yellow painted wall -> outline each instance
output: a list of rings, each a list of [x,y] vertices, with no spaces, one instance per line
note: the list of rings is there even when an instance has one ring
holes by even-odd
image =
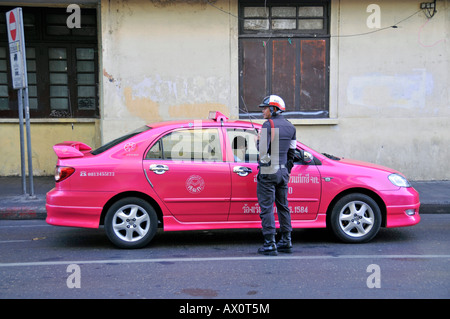
[[[89,145],[93,148],[99,147],[101,143],[99,123],[99,120],[81,120],[73,121],[64,119],[62,120],[37,120],[33,119],[30,126],[33,169],[33,176],[42,176],[53,175],[57,157],[52,148],[53,145],[63,141],[81,141]],[[12,120],[2,120],[0,124],[1,147],[0,156],[0,176],[17,176],[21,174],[20,139],[20,134],[18,121]],[[26,151],[26,132],[24,124],[25,146]],[[28,175],[28,165],[26,160],[26,168]],[[27,159],[27,153],[25,153],[25,159]]]

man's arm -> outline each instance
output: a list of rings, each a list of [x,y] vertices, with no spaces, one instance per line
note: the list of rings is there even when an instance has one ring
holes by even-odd
[[[270,157],[268,153],[269,148],[271,139],[271,127],[269,121],[265,121],[263,125],[261,130],[259,133],[257,143],[257,148],[260,154],[259,159],[260,157],[260,163],[265,164],[269,163],[270,159]]]
[[[294,133],[290,142],[290,146],[287,155],[287,161],[286,166],[289,172],[290,173],[294,165],[294,160],[296,147],[297,143],[296,138],[296,131],[294,127]]]

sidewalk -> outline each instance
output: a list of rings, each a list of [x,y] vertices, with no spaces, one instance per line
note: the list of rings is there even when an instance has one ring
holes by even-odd
[[[23,195],[22,184],[22,177],[0,177],[0,219],[46,219],[46,211],[45,207],[46,201],[46,193],[55,186],[54,176],[47,176],[45,177],[33,177],[35,198],[32,198],[28,195]],[[26,178],[27,192],[29,194],[29,186],[30,188],[29,178]]]
[[[48,177],[33,177],[34,182],[35,198],[31,199],[29,195],[22,195],[22,181],[21,177],[0,177],[0,219],[46,219],[46,213],[45,205],[46,197],[46,193],[53,188],[55,184],[53,176]],[[419,192],[421,204],[420,214],[439,213],[437,214],[450,213],[450,181],[429,181],[425,182],[411,182],[414,188]],[[27,192],[29,192],[29,178],[27,178]]]

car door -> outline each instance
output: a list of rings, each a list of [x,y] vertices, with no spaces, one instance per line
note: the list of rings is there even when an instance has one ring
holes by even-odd
[[[260,211],[256,193],[256,180],[258,172],[258,151],[256,145],[257,130],[253,129],[233,128],[228,128],[226,131],[228,151],[228,159],[230,163],[231,179],[232,190],[231,191],[231,197],[229,221],[260,221],[259,215]]]
[[[175,130],[163,136],[151,146],[144,159],[143,165],[151,186],[173,215],[181,222],[210,222],[227,221],[231,191],[231,181],[228,163],[223,162],[222,149],[222,139],[217,128],[195,128]]]
[[[256,190],[258,169],[257,156],[258,152],[256,148],[256,136],[257,132],[253,129],[228,129],[227,132],[228,141],[227,145],[232,148],[231,153],[235,153],[233,141],[238,141],[237,136],[243,136],[247,142],[246,149],[246,161],[242,162],[238,157],[231,161],[230,165],[231,171],[231,180],[232,188],[229,221],[260,221],[259,215],[261,211],[256,194]],[[288,198],[291,215],[291,220],[312,220],[316,218],[319,206],[321,186],[320,174],[314,161],[307,163],[300,158],[300,148],[297,152],[296,161],[291,173],[290,180],[288,186]],[[276,213],[276,206],[274,210]]]
[[[308,152],[297,149],[296,154],[296,159],[293,167],[291,171],[288,187],[288,201],[292,220],[312,220],[316,219],[320,202],[322,180],[317,166],[317,162],[314,160],[312,155]],[[303,157],[299,154],[306,154]]]

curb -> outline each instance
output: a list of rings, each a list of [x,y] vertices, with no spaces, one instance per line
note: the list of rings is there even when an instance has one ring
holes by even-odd
[[[4,209],[0,209],[0,220],[45,220],[47,216],[46,210],[42,211],[35,210],[31,208],[15,207],[10,207],[12,208]]]
[[[421,204],[420,208],[419,209],[419,213],[420,215],[425,214],[450,214],[450,203],[445,204],[441,204],[437,203],[435,204],[431,203],[429,204]]]
[[[0,220],[45,220],[47,216],[45,205],[41,206],[32,207],[28,206],[22,206],[0,207]],[[422,204],[419,210],[419,215],[432,214],[450,214],[450,203],[446,204]]]
[[[32,198],[27,195],[21,195],[17,196],[6,196],[0,199],[0,220],[4,219],[7,220],[23,220],[38,219],[45,220],[47,216],[46,207],[46,199],[45,195],[39,195]]]
[[[20,177],[1,177],[0,182],[0,220],[45,220],[47,216],[46,207],[46,194],[51,188],[55,186],[54,178],[51,176],[47,177],[35,177],[35,189],[39,191],[33,198],[28,195],[17,195],[21,189]],[[450,214],[450,181],[418,181],[410,183],[420,194],[421,205],[419,211],[419,215],[432,214]]]

